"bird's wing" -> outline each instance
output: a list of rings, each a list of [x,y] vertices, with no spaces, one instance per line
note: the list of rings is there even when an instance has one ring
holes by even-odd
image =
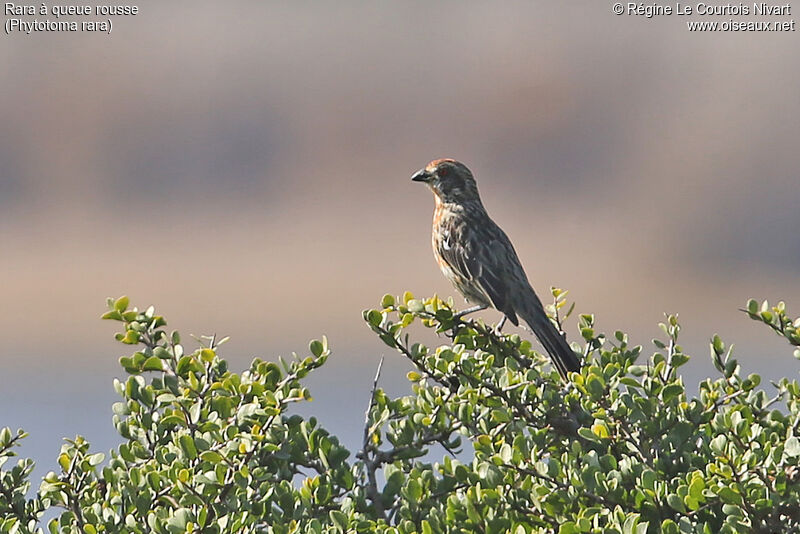
[[[519,265],[519,261],[509,240],[499,227],[492,224],[493,228],[482,228],[482,230],[492,230],[487,232],[464,232],[460,235],[442,243],[439,250],[441,256],[456,273],[473,284],[488,297],[494,307],[505,314],[514,324],[518,324],[510,293],[509,282],[513,279],[514,264]]]

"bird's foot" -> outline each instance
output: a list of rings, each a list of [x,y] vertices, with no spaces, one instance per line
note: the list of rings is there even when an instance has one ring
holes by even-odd
[[[507,318],[507,316],[503,315],[503,316],[498,324],[495,328],[494,331],[497,336],[500,337],[502,336],[502,330],[506,322]]]
[[[483,305],[478,305],[463,310],[457,313],[452,316],[456,319],[460,319],[466,315],[479,311],[485,310],[489,306]]]

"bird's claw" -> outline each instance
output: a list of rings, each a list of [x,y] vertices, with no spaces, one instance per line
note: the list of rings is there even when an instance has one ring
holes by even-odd
[[[494,334],[499,338],[503,337],[502,331],[507,319],[508,318],[504,315],[501,319],[500,321],[494,329]]]

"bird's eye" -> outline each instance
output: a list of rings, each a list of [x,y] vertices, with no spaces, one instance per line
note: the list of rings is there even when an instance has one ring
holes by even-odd
[[[437,173],[441,178],[447,177],[450,173],[450,168],[448,167],[442,167],[438,169]]]

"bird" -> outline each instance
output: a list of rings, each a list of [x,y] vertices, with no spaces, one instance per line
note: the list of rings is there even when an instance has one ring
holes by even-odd
[[[577,355],[547,315],[541,302],[530,283],[514,248],[506,233],[489,217],[480,198],[475,178],[466,165],[452,158],[435,159],[412,175],[412,181],[425,183],[434,195],[435,205],[432,230],[432,241],[434,256],[442,272],[468,302],[475,305],[458,313],[458,317],[492,307],[504,314],[501,324],[507,319],[517,327],[521,318],[527,323],[545,349],[562,378],[568,381],[568,373],[580,371],[581,365]]]

